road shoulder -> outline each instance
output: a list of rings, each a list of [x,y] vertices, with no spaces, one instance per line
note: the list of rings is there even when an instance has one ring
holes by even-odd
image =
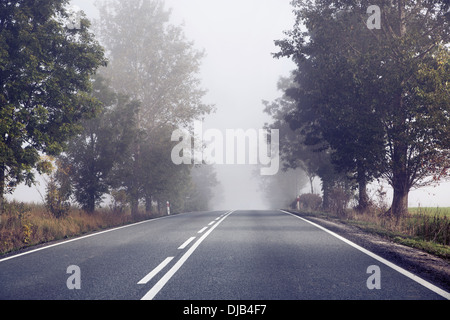
[[[326,219],[303,214],[289,210],[285,210],[324,227],[374,253],[411,272],[445,290],[450,291],[450,264],[445,260],[418,249],[399,244],[381,236],[367,232],[355,226],[345,224],[333,219]]]

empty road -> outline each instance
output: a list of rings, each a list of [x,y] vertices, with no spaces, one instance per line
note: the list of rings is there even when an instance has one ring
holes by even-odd
[[[342,238],[301,218],[280,210],[270,211],[225,211],[186,213],[155,219],[46,246],[18,255],[0,259],[0,300],[36,299],[41,300],[65,299],[148,300],[240,300],[377,299],[450,299],[448,293],[349,242]]]

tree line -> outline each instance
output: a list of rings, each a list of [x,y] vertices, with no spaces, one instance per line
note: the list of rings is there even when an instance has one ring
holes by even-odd
[[[170,160],[170,152],[174,143],[170,141],[171,133],[180,126],[186,126],[214,110],[214,106],[202,102],[205,92],[200,86],[198,75],[203,52],[195,49],[193,43],[187,40],[181,28],[170,23],[170,10],[165,9],[163,1],[130,1],[114,0],[98,2],[99,18],[91,23],[82,12],[77,14],[77,24],[73,23],[67,1],[16,1],[0,3],[0,102],[0,203],[3,208],[5,194],[12,191],[19,183],[34,184],[36,173],[50,175],[45,196],[47,206],[57,216],[66,214],[70,201],[75,200],[86,212],[93,212],[103,201],[108,193],[118,211],[129,203],[132,215],[138,215],[140,203],[144,203],[146,211],[151,211],[154,204],[160,208],[170,199],[172,210],[205,210],[212,195],[212,188],[217,182],[212,167],[176,166]]]
[[[332,195],[344,198],[354,190],[358,190],[358,210],[365,210],[371,205],[367,190],[368,184],[376,179],[385,179],[393,189],[393,200],[387,214],[399,216],[407,212],[409,191],[414,188],[434,183],[449,176],[450,160],[450,14],[448,1],[430,0],[412,0],[376,1],[380,9],[379,28],[369,27],[367,8],[375,3],[363,0],[294,0],[292,3],[296,19],[294,27],[285,33],[286,38],[276,41],[279,50],[274,57],[290,57],[297,65],[291,76],[281,79],[278,85],[283,95],[274,101],[265,103],[265,112],[272,116],[273,122],[268,126],[280,129],[281,153],[285,168],[303,168],[308,177],[321,177],[324,209],[330,209]],[[339,209],[344,210],[345,200]]]

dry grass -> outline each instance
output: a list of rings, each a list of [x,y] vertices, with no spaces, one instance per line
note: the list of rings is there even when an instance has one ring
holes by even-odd
[[[386,208],[373,207],[362,213],[351,209],[347,210],[339,215],[327,213],[308,213],[311,214],[337,218],[342,221],[349,224],[355,225],[367,231],[372,232],[390,238],[395,241],[409,246],[418,248],[446,259],[450,261],[450,208],[410,208],[409,213],[400,217],[385,216]]]
[[[71,209],[68,215],[62,218],[57,219],[48,213],[44,205],[20,203],[16,202],[6,204],[5,212],[0,217],[0,255],[38,244],[61,239],[69,238],[104,229],[124,225],[130,223],[155,217],[148,215],[144,215],[133,219],[128,211],[121,214],[115,213],[107,209],[100,209],[90,215],[81,210],[75,208]]]
[[[352,210],[347,213],[347,219],[352,221],[361,222],[375,226],[381,227],[382,229],[395,234],[416,238],[424,241],[428,241],[447,246],[450,246],[450,218],[449,211],[445,209],[433,208],[420,208],[412,210],[406,215],[399,217],[386,216],[375,209],[369,210],[363,213],[356,212]]]

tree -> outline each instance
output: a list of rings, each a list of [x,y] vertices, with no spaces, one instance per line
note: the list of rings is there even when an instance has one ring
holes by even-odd
[[[170,11],[165,10],[163,1],[134,1],[112,0],[99,3],[100,17],[98,24],[98,33],[108,53],[110,60],[109,66],[100,72],[111,81],[111,86],[115,92],[121,92],[141,103],[137,115],[137,127],[139,138],[130,150],[127,165],[129,180],[128,187],[133,213],[137,213],[139,200],[144,197],[150,204],[152,196],[156,196],[155,189],[156,180],[161,187],[166,181],[168,171],[154,169],[164,165],[160,164],[153,168],[148,168],[148,163],[155,163],[156,158],[167,166],[171,166],[170,151],[161,148],[161,141],[167,142],[170,137],[170,132],[177,126],[187,126],[193,121],[212,111],[213,107],[202,102],[205,91],[200,88],[200,81],[197,76],[203,52],[197,51],[191,42],[187,41],[181,28],[169,23]],[[168,172],[181,174],[180,179],[184,179],[184,169],[179,168]],[[156,191],[162,197],[163,191]]]
[[[159,0],[139,1],[110,0],[99,2],[100,18],[98,22],[98,34],[107,51],[110,62],[102,72],[111,82],[112,87],[115,91],[124,93],[143,104],[139,114],[139,127],[149,132],[162,124],[170,124],[174,125],[187,124],[198,117],[210,113],[214,107],[203,103],[202,99],[206,92],[200,88],[200,81],[197,76],[204,53],[195,49],[192,42],[187,41],[181,28],[169,23],[170,11],[164,9],[164,2]]]
[[[204,211],[211,210],[210,206],[214,197],[214,189],[219,183],[216,176],[216,172],[214,171],[214,167],[210,165],[198,165],[193,167],[190,174],[191,176],[191,187],[188,192],[186,196],[186,201],[185,205],[184,210],[189,211]]]
[[[188,189],[190,182],[190,173],[192,165],[182,166],[175,165],[168,156],[175,144],[171,139],[171,134],[177,128],[167,124],[153,131],[152,135],[148,135],[144,132],[138,144],[140,152],[139,157],[141,161],[139,164],[139,185],[141,189],[139,197],[144,198],[147,212],[149,212],[151,207],[152,202],[157,202],[159,209],[162,203],[164,206],[167,200],[171,202],[172,212],[183,210],[185,195]]]
[[[444,1],[388,1],[382,3],[381,28],[373,30],[367,28],[367,9],[370,5],[368,1],[323,1],[294,1],[298,20],[294,30],[287,33],[288,39],[277,42],[281,49],[280,55],[293,57],[298,66],[296,81],[301,89],[294,91],[292,95],[299,103],[298,113],[291,119],[293,123],[307,124],[312,138],[322,138],[336,151],[333,155],[335,164],[346,170],[350,170],[353,162],[359,179],[364,176],[368,178],[381,175],[388,179],[394,191],[391,213],[398,216],[407,211],[409,190],[431,176],[443,176],[447,171],[450,145],[445,137],[449,135],[448,62],[448,49],[443,44],[450,42],[449,20],[445,13],[448,8]],[[310,33],[304,33],[299,28],[304,22]],[[424,89],[427,93],[427,99],[422,95]]]
[[[114,167],[126,154],[132,143],[136,138],[136,115],[139,104],[122,95],[113,93],[109,88],[107,81],[103,78],[98,76],[94,78],[93,91],[93,96],[101,102],[103,107],[101,111],[95,118],[83,120],[81,124],[83,129],[78,135],[69,141],[67,151],[59,158],[71,168],[71,180],[73,187],[73,192],[77,201],[85,211],[92,213],[97,205],[102,202],[104,194],[108,192],[114,183],[111,173]]]
[[[1,1],[0,6],[0,160],[0,211],[3,205],[3,196],[6,191],[24,181],[30,186],[34,181],[33,169],[43,172],[47,166],[39,163],[39,153],[55,155],[63,151],[66,141],[79,129],[78,121],[82,118],[93,114],[98,105],[87,93],[90,89],[90,76],[94,74],[100,65],[106,65],[103,50],[89,30],[90,22],[81,15],[80,28],[69,28],[65,26],[68,16],[66,8],[68,1],[17,1]]]
[[[49,174],[49,178],[46,182],[45,204],[48,211],[56,218],[61,218],[65,217],[68,213],[70,208],[70,200],[72,193],[72,187],[70,181],[70,167],[66,164],[59,160],[56,160],[56,168],[53,173]]]
[[[275,121],[269,127],[279,129],[280,135],[281,156],[283,163],[283,171],[300,168],[304,171],[310,181],[311,193],[314,193],[313,184],[314,177],[320,177],[322,184],[323,200],[322,207],[327,210],[331,201],[330,196],[333,189],[342,187],[342,185],[347,186],[344,182],[346,178],[347,172],[337,172],[332,162],[332,158],[336,151],[330,149],[329,144],[321,136],[321,132],[314,128],[315,122],[312,120],[317,119],[316,108],[311,108],[311,99],[304,100],[309,102],[304,105],[300,106],[292,92],[301,89],[306,90],[306,86],[299,86],[293,79],[300,79],[292,74],[290,78],[281,78],[278,83],[278,89],[283,92],[283,95],[272,102],[262,101],[266,107],[265,110]],[[305,79],[305,84],[311,83]],[[348,193],[348,189],[343,192]],[[301,116],[297,115],[301,112]]]
[[[298,50],[291,46],[297,46],[287,42],[278,42],[284,54],[294,55],[298,68],[295,72],[294,84],[286,91],[286,95],[296,102],[298,106],[285,115],[292,129],[299,129],[304,137],[304,144],[328,151],[330,159],[336,170],[345,176],[351,173],[350,177],[358,182],[359,196],[359,207],[363,210],[368,207],[367,183],[377,176],[385,154],[382,125],[376,115],[372,102],[376,97],[376,86],[374,86],[371,69],[362,64],[370,58],[372,44],[366,37],[360,36],[360,28],[366,28],[355,21],[355,14],[351,12],[334,12],[328,8],[312,7],[298,13],[309,32],[302,33],[296,29],[292,33],[305,41],[298,45]],[[347,33],[353,37],[359,36],[354,44],[348,44]],[[359,53],[351,55],[348,52],[350,47]],[[324,200],[328,199],[324,194]]]

